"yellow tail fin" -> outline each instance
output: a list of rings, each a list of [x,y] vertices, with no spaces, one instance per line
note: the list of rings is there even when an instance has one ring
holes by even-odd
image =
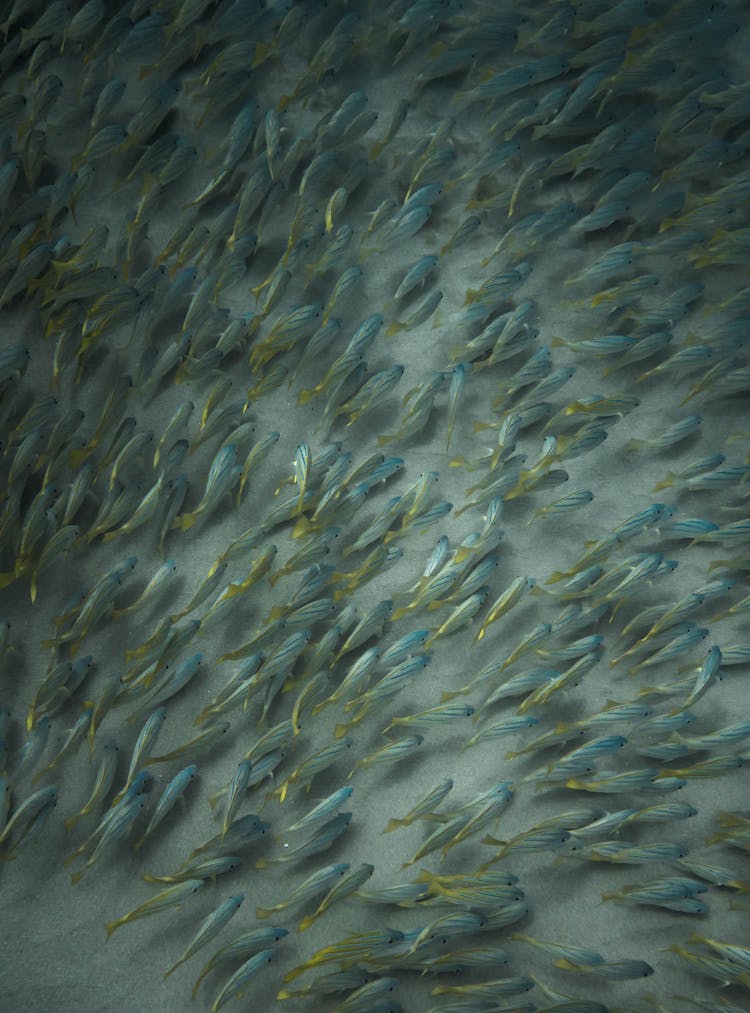
[[[177,526],[182,532],[186,532],[194,525],[197,518],[193,512],[188,514],[184,514],[179,517],[173,526]]]
[[[406,821],[402,819],[396,818],[391,818],[386,825],[382,833],[390,833],[404,826],[408,825]]]

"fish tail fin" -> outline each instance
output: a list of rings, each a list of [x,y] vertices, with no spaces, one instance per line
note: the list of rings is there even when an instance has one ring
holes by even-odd
[[[81,817],[81,813],[77,813],[70,817],[65,820],[64,824],[66,832],[70,833]]]
[[[351,726],[353,722],[347,722],[349,723],[336,724],[335,729],[335,739],[340,739],[345,737]]]
[[[82,879],[86,871],[85,865],[84,868],[79,870],[71,874],[71,882],[74,886]]]
[[[673,472],[669,471],[666,478],[655,485],[651,491],[655,493],[664,489],[669,488],[674,484],[676,477]]]
[[[310,520],[304,515],[300,515],[297,520],[292,530],[292,536],[295,540],[309,534],[314,530],[314,526]]]
[[[406,820],[402,818],[391,818],[387,823],[382,833],[390,833],[404,826],[408,825]]]
[[[274,49],[273,42],[268,42],[260,41],[256,42],[255,51],[251,63],[251,69],[254,70],[267,60]],[[279,112],[283,111],[280,107]],[[286,96],[282,97],[283,100]]]
[[[499,839],[489,834],[482,838],[480,842],[481,843],[492,846],[502,845],[503,846],[509,842]]]
[[[178,961],[164,973],[162,981],[166,981],[176,969],[181,965],[182,961]]]
[[[201,984],[204,978],[211,968],[210,962],[204,969],[199,976],[194,985],[191,992],[191,999],[194,1000],[199,990]]]
[[[194,525],[197,518],[194,512],[190,513],[184,514],[177,518],[174,526],[178,527],[182,532],[186,532]]]
[[[83,851],[84,846],[81,846],[74,851],[63,859],[63,866],[66,868],[70,866]]]
[[[298,405],[303,406],[311,400],[315,393],[315,388],[309,389],[302,389],[298,396]]]
[[[713,624],[718,622],[724,619],[733,614],[734,614],[731,608],[721,612],[707,620],[708,623]]]
[[[256,910],[256,918],[260,919],[264,919],[270,917],[274,914],[274,909],[269,908],[258,907]]]
[[[70,456],[69,456],[71,467],[74,469],[78,469],[83,464],[90,453],[90,448],[83,448],[75,449],[70,451]]]
[[[391,337],[405,329],[406,325],[395,319],[386,329],[385,334],[386,337]]]
[[[206,26],[198,26],[196,32],[195,43],[193,49],[193,60],[196,60],[198,56],[206,44],[208,37],[208,32]]]
[[[7,571],[0,574],[0,589],[7,587],[17,579],[15,571]],[[53,644],[55,642],[49,642],[45,641],[42,645]]]
[[[256,868],[261,869],[265,868],[269,865],[271,860],[267,859],[263,857],[258,857],[255,864]]]
[[[118,920],[107,922],[105,925],[107,936],[107,942],[111,936],[118,927],[122,924],[120,920]]]
[[[315,922],[316,918],[315,914],[307,916],[299,923],[298,927],[298,931],[300,932],[304,931],[311,926]]]
[[[476,419],[473,425],[473,429],[476,433],[488,430],[493,430],[497,428],[497,423],[485,422]],[[468,466],[469,462],[464,457],[463,459]]]

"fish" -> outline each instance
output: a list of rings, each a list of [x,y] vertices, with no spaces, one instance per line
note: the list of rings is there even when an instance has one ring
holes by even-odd
[[[626,450],[630,452],[645,449],[656,449],[661,450],[670,447],[694,434],[702,424],[702,415],[690,415],[680,420],[672,426],[668,427],[656,437],[643,439],[631,439],[626,445]]]
[[[346,426],[350,426],[364,416],[380,406],[392,389],[401,380],[405,367],[399,363],[370,377],[356,393],[336,409],[334,417],[340,414],[348,414]]]
[[[208,748],[219,740],[230,728],[230,722],[218,722],[208,725],[194,736],[166,753],[156,756],[150,756],[145,759],[148,764],[167,762],[181,758]]]
[[[144,833],[134,845],[134,850],[139,850],[157,827],[176,804],[183,796],[188,786],[194,781],[198,767],[194,764],[190,764],[177,773],[166,786],[158,802]]]
[[[475,643],[479,642],[484,636],[490,625],[509,612],[536,584],[536,579],[527,577],[517,577],[506,590],[491,606],[479,630],[474,639]]]
[[[431,817],[434,808],[440,804],[453,788],[454,782],[452,778],[448,778],[434,788],[403,817],[390,819],[383,832],[388,834],[401,827],[409,826],[417,820]]]
[[[326,798],[293,824],[287,828],[287,833],[294,832],[314,826],[325,820],[350,798],[354,790],[353,786],[346,785]]]
[[[463,749],[467,749],[485,739],[492,739],[515,733],[521,729],[535,726],[538,722],[538,718],[517,716],[488,724],[464,743]]]
[[[377,764],[397,762],[403,759],[410,759],[414,753],[424,742],[424,736],[416,734],[395,741],[357,760],[349,776],[350,778],[356,770],[362,767],[369,767]]]
[[[71,831],[78,821],[93,812],[98,802],[106,796],[113,782],[116,771],[118,746],[115,741],[110,739],[102,748],[102,756],[89,797],[84,805],[74,814],[65,820],[65,827],[67,832]]]
[[[409,112],[412,103],[407,98],[401,98],[396,103],[393,109],[389,123],[385,133],[382,139],[373,145],[370,151],[370,160],[375,161],[386,147],[388,147],[395,137],[403,124]]]
[[[237,464],[238,450],[235,444],[227,444],[216,455],[211,465],[207,478],[203,496],[200,502],[193,511],[181,514],[173,523],[173,527],[177,528],[183,532],[188,530],[205,514],[214,509],[225,493],[229,491],[241,474],[241,470]]]
[[[338,962],[345,967],[357,962],[358,958],[370,953],[374,957],[382,951],[388,952],[389,948],[402,941],[404,934],[398,930],[390,929],[376,929],[371,931],[345,937],[316,951],[308,960],[289,971],[283,978],[285,984],[291,982],[306,971],[327,963]]]
[[[264,868],[271,864],[278,863],[295,862],[328,849],[348,828],[353,817],[351,812],[337,813],[319,828],[311,838],[282,856],[271,858],[260,857],[256,861],[256,868]]]
[[[647,977],[654,973],[654,968],[644,960],[635,960],[605,961],[595,964],[575,963],[565,958],[560,958],[554,962],[556,967],[564,970],[582,973],[613,980]]]
[[[36,821],[43,819],[43,815],[50,806],[56,805],[60,788],[56,786],[52,785],[37,790],[25,798],[21,804],[17,806],[0,833],[0,846],[13,837],[17,830],[21,830],[21,840],[31,832]],[[17,840],[15,844],[16,849],[21,841]]]
[[[244,894],[238,894],[230,897],[206,917],[197,931],[192,941],[177,961],[165,972],[163,980],[167,979],[183,963],[189,959],[219,933],[224,926],[234,917],[244,900]]]
[[[145,805],[145,800],[143,794],[137,793],[132,795],[125,794],[119,805],[113,806],[90,839],[66,860],[66,864],[74,859],[79,852],[83,853],[89,845],[89,841],[95,842],[92,850],[83,867],[71,875],[71,880],[74,886],[81,880],[86,873],[97,861],[102,850],[131,832],[133,825]]]
[[[363,360],[364,354],[377,336],[384,322],[382,314],[372,314],[363,321],[353,335],[344,351],[331,365],[323,378],[315,387],[303,390],[299,397],[299,402],[302,406],[314,397],[320,396],[349,376],[358,363]]]
[[[53,758],[44,769],[36,773],[32,779],[31,784],[34,785],[51,771],[57,768],[67,755],[74,753],[87,735],[92,713],[88,710],[84,710],[74,724],[69,730],[63,743]],[[12,785],[12,778],[7,778],[7,788],[9,792]]]
[[[344,655],[365,643],[372,638],[378,636],[393,613],[393,600],[388,598],[380,601],[366,614],[362,618],[348,635],[336,654],[335,661],[339,661]]]
[[[270,907],[259,907],[256,911],[256,918],[263,919],[269,917],[292,906],[303,903],[320,893],[327,890],[331,884],[343,879],[350,868],[349,863],[335,863],[317,870],[309,876],[284,900]]]
[[[11,787],[15,786],[25,775],[28,771],[33,770],[46,748],[49,738],[51,724],[50,717],[46,715],[37,720],[29,731],[26,740],[14,756],[15,761],[10,772],[9,783]]]
[[[450,850],[471,837],[490,823],[497,820],[513,800],[513,792],[511,782],[500,782],[488,793],[489,801],[479,812],[473,813],[465,824],[460,827],[454,836],[443,845],[441,855],[441,862],[445,859]],[[483,804],[486,799],[482,799],[471,804],[470,810]]]
[[[641,885],[625,886],[622,890],[602,893],[602,901],[616,900],[621,903],[639,905],[656,906],[692,914],[708,914],[708,907],[701,901],[696,898],[694,894],[705,892],[709,887],[700,881],[682,877],[670,877],[660,880],[653,880]]]
[[[589,490],[578,490],[562,497],[543,507],[537,508],[526,523],[530,524],[539,517],[556,517],[575,512],[592,502],[595,494]]]
[[[450,994],[463,996],[486,998],[492,1000],[496,997],[502,997],[515,995],[528,991],[534,987],[535,983],[532,978],[520,977],[497,979],[479,983],[454,986],[437,985],[433,988],[431,994],[436,995]]]
[[[472,705],[459,705],[444,703],[435,707],[429,708],[418,713],[404,716],[395,717],[384,730],[384,734],[394,728],[427,729],[434,725],[451,721],[457,718],[471,718],[476,711]]]
[[[289,788],[300,782],[306,784],[308,791],[312,782],[317,775],[334,764],[338,758],[351,748],[352,742],[347,738],[338,738],[307,758],[287,777],[283,783],[274,793],[279,795],[280,802],[284,801],[288,793]]]
[[[558,958],[563,958],[590,965],[604,962],[604,957],[596,951],[581,947],[576,947],[561,943],[536,938],[521,932],[511,934],[510,939],[520,941],[539,949],[546,953]]]
[[[224,962],[234,959],[246,959],[254,953],[267,948],[266,944],[278,942],[288,934],[288,930],[280,927],[271,927],[248,930],[217,951],[203,968],[193,987],[192,995],[194,999],[203,980],[215,967]]]
[[[362,863],[359,867],[348,874],[331,888],[312,914],[303,918],[298,927],[298,931],[305,931],[337,901],[356,892],[373,874],[375,869],[374,865],[367,863]]]
[[[471,595],[460,604],[456,606],[442,624],[430,634],[425,643],[425,650],[429,650],[436,639],[452,633],[471,623],[489,596],[489,587],[483,587],[477,592]]]
[[[229,999],[242,995],[249,981],[264,967],[273,961],[275,953],[274,948],[265,948],[249,958],[232,974],[216,997],[211,1007],[211,1013],[216,1013]]]
[[[485,928],[487,921],[486,915],[477,912],[465,911],[448,913],[439,917],[427,925],[419,932],[411,946],[408,952],[413,953],[422,945],[445,937],[450,938],[456,935],[472,934]]]
[[[420,654],[407,659],[388,671],[373,687],[365,691],[345,704],[345,711],[350,712],[359,708],[354,716],[347,722],[336,726],[335,737],[340,738],[348,734],[349,730],[361,722],[377,703],[399,692],[405,683],[429,666],[432,655]]]

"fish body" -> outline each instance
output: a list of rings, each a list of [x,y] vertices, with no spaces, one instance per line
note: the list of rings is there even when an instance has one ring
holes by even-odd
[[[211,1007],[211,1013],[217,1013],[230,999],[242,994],[248,983],[260,970],[270,964],[273,960],[275,953],[274,948],[266,948],[247,959],[230,977],[216,997]]]
[[[244,899],[244,894],[238,894],[230,897],[205,918],[195,935],[192,941],[177,961],[164,973],[164,981],[183,963],[189,959],[219,933],[224,926],[235,916]]]
[[[348,828],[353,817],[351,811],[337,814],[321,826],[311,838],[281,857],[267,859],[259,858],[256,862],[256,867],[263,868],[272,863],[282,863],[299,861],[328,849]]]

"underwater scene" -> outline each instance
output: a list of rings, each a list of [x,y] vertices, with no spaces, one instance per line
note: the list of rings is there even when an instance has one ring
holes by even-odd
[[[206,1010],[403,1013],[748,1013],[750,1001],[750,9],[743,0],[86,0],[8,0],[0,6],[0,747],[0,1013],[140,1013]]]

